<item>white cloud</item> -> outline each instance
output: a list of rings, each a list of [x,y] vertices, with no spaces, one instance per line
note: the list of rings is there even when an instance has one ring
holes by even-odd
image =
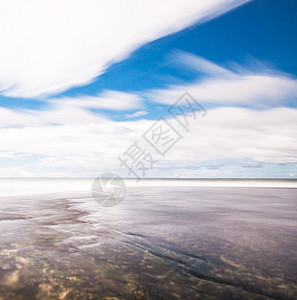
[[[126,117],[129,118],[135,118],[147,115],[149,113],[146,111],[137,111],[131,114],[127,114]]]
[[[58,106],[49,111],[40,111],[37,116],[31,111],[13,112],[8,109],[0,111],[1,128],[0,133],[1,152],[0,153],[1,160],[0,176],[54,176],[58,177],[65,176],[73,177],[96,176],[104,172],[121,171],[123,175],[128,174],[124,168],[119,168],[118,157],[153,124],[154,120],[142,120],[119,122],[109,120],[78,107],[71,109],[67,112],[63,107]],[[278,108],[266,110],[258,110],[228,107],[209,110],[206,116],[196,121],[191,128],[190,133],[185,133],[175,120],[171,120],[173,126],[185,136],[167,154],[165,158],[155,157],[161,161],[153,172],[158,172],[158,166],[173,167],[163,171],[170,176],[175,165],[194,168],[204,161],[211,160],[232,159],[236,160],[241,159],[261,163],[297,163],[297,110],[290,108]],[[9,166],[11,159],[17,159],[17,164]],[[6,113],[10,113],[11,118],[3,119]],[[5,166],[1,163],[8,159]]]
[[[214,77],[222,77],[229,76],[233,75],[233,72],[208,60],[203,58],[186,52],[180,51],[175,51],[171,56],[171,60],[176,63],[181,64],[190,68],[196,71],[210,75]]]
[[[278,108],[266,110],[259,110],[230,107],[225,107],[209,110],[206,116],[198,122],[195,127],[191,127],[191,132],[185,136],[183,142],[178,144],[168,159],[173,161],[179,158],[194,162],[196,160],[203,161],[207,160],[234,159],[249,159],[263,163],[297,163],[297,138],[293,135],[297,128],[297,110],[290,108]]]
[[[11,109],[0,107],[0,127],[15,127],[48,125],[55,125],[66,124],[70,125],[79,122],[83,123],[98,122],[100,121],[100,116],[88,113],[85,108],[91,108],[107,110],[120,111],[132,110],[139,109],[144,107],[143,101],[138,95],[112,91],[106,91],[97,96],[83,96],[75,98],[65,98],[67,97],[47,100],[48,106],[42,111],[38,110],[18,109]],[[142,116],[147,113],[143,111],[134,112],[134,117],[138,116]]]
[[[142,108],[144,105],[142,99],[138,96],[134,94],[126,93],[122,92],[110,91],[108,90],[96,96],[81,96],[73,98],[69,97],[58,98],[54,99],[47,100],[48,103],[61,106],[71,107],[94,108],[108,110],[132,110]]]
[[[237,67],[237,70],[233,71],[215,64],[202,58],[193,55],[182,53],[175,56],[175,60],[193,68],[198,72],[206,74],[203,79],[189,84],[170,86],[164,89],[150,91],[145,94],[148,98],[156,102],[167,104],[171,104],[180,97],[181,94],[187,91],[198,101],[202,103],[218,103],[222,105],[238,104],[242,104],[254,106],[264,106],[279,105],[291,100],[296,99],[297,91],[297,79],[274,70],[270,70],[266,68],[257,72]]]
[[[249,1],[247,0],[209,0],[205,1],[189,0],[158,0],[129,0],[125,1],[97,0],[31,0],[27,1],[17,0],[1,0],[0,19],[1,42],[0,53],[0,89],[5,96],[16,97],[38,97],[56,94],[74,86],[85,85],[104,72],[108,66],[127,57],[134,50],[146,43],[166,35],[180,30],[196,22],[204,22],[237,6]]]

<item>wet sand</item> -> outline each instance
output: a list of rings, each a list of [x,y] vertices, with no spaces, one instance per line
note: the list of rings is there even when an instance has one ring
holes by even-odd
[[[297,189],[274,188],[170,187],[132,187],[127,190],[127,196],[121,204],[112,208],[101,207],[87,194],[77,193],[8,197],[1,197],[0,202],[0,299],[295,299],[297,295]]]

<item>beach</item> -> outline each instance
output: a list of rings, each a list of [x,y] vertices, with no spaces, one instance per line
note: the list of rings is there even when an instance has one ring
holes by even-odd
[[[0,299],[7,299],[276,299],[294,299],[297,295],[297,188],[267,187],[177,186],[143,186],[128,187],[123,201],[115,207],[101,207],[87,191],[46,193],[35,195],[8,195],[0,197],[0,228],[1,232],[0,253]]]

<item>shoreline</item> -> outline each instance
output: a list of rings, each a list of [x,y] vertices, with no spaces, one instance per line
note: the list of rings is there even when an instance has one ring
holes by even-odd
[[[0,197],[14,196],[37,195],[62,192],[66,193],[71,192],[77,192],[90,193],[95,178],[0,178]],[[242,179],[238,178],[234,179],[190,179],[180,178],[170,179],[166,178],[162,179],[142,179],[138,182],[134,179],[128,178],[124,179],[126,188],[159,187],[208,187],[249,188],[287,188],[291,189],[297,188],[297,179]]]

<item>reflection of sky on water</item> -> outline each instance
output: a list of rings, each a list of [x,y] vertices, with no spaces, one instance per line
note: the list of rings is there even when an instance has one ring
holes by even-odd
[[[167,273],[174,269],[175,290],[181,285],[193,288],[195,280],[197,286],[192,293],[199,293],[200,280],[206,281],[204,293],[211,293],[206,284],[212,282],[212,291],[220,293],[230,288],[235,295],[254,293],[282,299],[280,295],[290,295],[297,292],[295,262],[297,258],[296,224],[297,216],[296,189],[183,187],[130,187],[124,200],[120,205],[109,208],[99,206],[89,195],[80,193],[55,194],[39,196],[2,198],[0,202],[0,225],[1,239],[0,266],[4,277],[14,273],[13,265],[23,266],[18,271],[23,277],[27,265],[22,261],[33,261],[52,269],[53,274],[61,267],[67,274],[75,273],[81,280],[92,273],[92,268],[98,266],[120,270],[126,274],[132,272],[137,278],[143,274],[142,267],[147,266],[145,273],[152,281],[157,272],[162,272],[162,279],[156,287],[160,293],[169,291]],[[0,290],[6,291],[4,281],[0,278]],[[113,274],[109,280],[117,281],[117,275]],[[38,264],[31,268],[38,273]]]

